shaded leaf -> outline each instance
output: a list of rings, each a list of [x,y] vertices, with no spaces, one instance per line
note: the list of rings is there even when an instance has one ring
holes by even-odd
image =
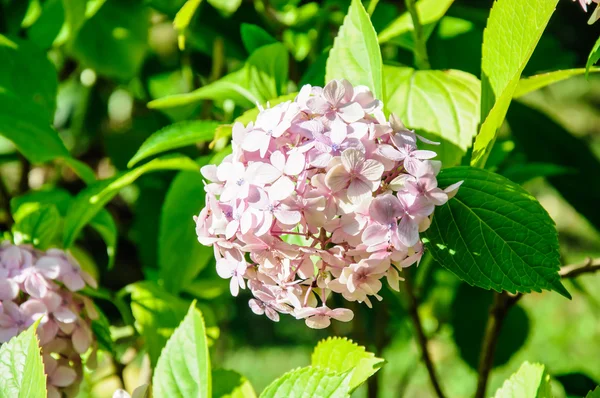
[[[575,173],[576,170],[566,167],[549,163],[533,163],[529,162],[527,163],[510,166],[502,170],[501,174],[505,177],[518,184],[522,184],[534,178],[541,177],[549,177]]]
[[[494,398],[552,398],[550,382],[550,377],[545,371],[544,365],[534,363],[524,362],[516,373],[513,374],[495,393]]]
[[[37,336],[36,330],[40,321],[37,321],[24,332],[15,337],[0,347],[0,398],[46,398],[46,378]]]
[[[183,286],[192,281],[214,256],[214,249],[199,244],[195,231],[195,225],[193,217],[198,214],[205,204],[205,195],[203,177],[198,171],[183,171],[178,174],[172,182],[164,202],[160,218],[160,225],[158,245],[158,260],[161,277],[167,290],[174,293],[179,292]],[[209,161],[209,157],[204,157],[199,163],[201,167]]]
[[[585,398],[600,398],[600,386],[597,386],[594,390],[589,392],[586,396]]]
[[[69,212],[65,220],[65,225],[63,237],[63,244],[66,249],[72,244],[83,227],[123,188],[135,182],[136,179],[145,173],[160,170],[197,170],[197,164],[187,157],[174,155],[175,156],[166,156],[155,159],[139,167],[126,172],[107,180],[101,180],[89,186],[80,192],[74,199]]]
[[[218,398],[256,398],[256,394],[251,384],[247,379],[247,378],[232,370],[220,369],[212,370],[212,389],[213,397]]]
[[[588,74],[588,73],[593,65],[595,65],[600,59],[600,37],[599,37],[591,51],[588,57],[588,59],[586,63],[586,78]]]
[[[434,141],[441,141],[441,146],[430,146],[422,144],[424,148],[436,151],[445,166],[457,165],[471,144],[473,138],[476,134],[479,120],[479,97],[480,83],[476,77],[465,72],[455,70],[441,71],[417,71],[412,68],[402,67],[384,66],[386,98],[384,102],[389,111],[397,114],[408,127],[416,130]]]
[[[273,44],[277,42],[277,40],[261,27],[257,25],[245,23],[241,23],[241,36],[244,47],[248,53],[252,53],[259,48],[265,45]]]
[[[436,209],[431,226],[424,234],[427,245],[435,259],[454,274],[471,285],[486,289],[505,290],[512,293],[548,290],[554,290],[566,297],[571,297],[561,283],[558,273],[560,263],[557,232],[553,221],[545,210],[534,197],[518,185],[497,174],[471,167],[456,167],[441,171],[438,177],[439,187],[446,187],[464,180],[455,197],[446,204]]]
[[[185,3],[177,13],[174,19],[173,24],[178,33],[178,43],[180,50],[184,50],[185,46],[185,33],[193,17],[201,3],[202,0],[187,0]]]
[[[518,85],[520,77],[536,46],[559,0],[538,0],[532,1],[510,0],[497,0],[492,8],[484,34],[482,53],[482,70],[481,119],[483,123],[474,144],[471,165],[479,167],[484,166],[496,136],[496,132],[503,122],[514,93]]]
[[[98,232],[104,241],[107,247],[108,263],[108,269],[110,269],[114,266],[114,262],[116,253],[116,249],[118,238],[118,231],[114,220],[111,214],[105,209],[101,209],[90,222],[90,226]]]
[[[162,352],[155,369],[152,382],[154,395],[158,397],[179,397],[184,398],[188,397],[207,398],[212,398],[211,368],[205,326],[201,312],[195,306],[193,302],[187,314],[181,323],[175,330]]]
[[[319,367],[332,372],[343,373],[351,371],[352,375],[349,385],[350,393],[354,390],[379,370],[385,360],[376,357],[373,353],[367,352],[365,348],[345,338],[334,337],[322,341],[316,346],[311,359],[311,365],[315,367]]]
[[[200,142],[212,140],[219,123],[215,121],[210,121],[195,120],[191,121],[184,121],[167,126],[148,137],[128,163],[127,166],[130,168],[142,160],[163,152],[183,147],[193,145]]]
[[[333,47],[330,51],[326,66],[326,82],[336,79],[346,79],[354,85],[364,85],[370,88],[377,99],[384,98],[382,79],[382,59],[376,33],[371,23],[370,18],[360,0],[352,0],[350,7],[336,38]]]

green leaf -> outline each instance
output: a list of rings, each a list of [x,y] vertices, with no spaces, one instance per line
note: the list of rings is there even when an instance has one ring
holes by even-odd
[[[520,186],[501,176],[488,171],[471,167],[457,167],[444,170],[438,176],[439,186],[443,188],[464,180],[455,197],[446,204],[436,209],[431,226],[424,235],[428,247],[436,261],[467,283],[481,288],[502,291],[527,293],[532,291],[553,290],[570,299],[569,294],[560,282],[558,272],[560,264],[557,232],[553,221],[537,200]]]
[[[235,13],[241,5],[242,0],[208,0],[208,3],[212,5],[216,9],[220,12],[223,16],[228,17]]]
[[[585,398],[600,398],[600,386],[597,386],[594,390],[589,392],[586,396]]]
[[[39,324],[38,320],[24,332],[15,337],[0,347],[0,398],[46,398],[46,377],[36,334],[36,330]]]
[[[65,227],[63,237],[63,244],[66,249],[72,245],[81,230],[110,200],[116,196],[121,189],[135,182],[135,180],[145,173],[161,170],[198,170],[197,164],[192,160],[183,156],[172,156],[168,155],[153,160],[139,167],[121,174],[108,180],[99,181],[89,186],[80,192],[75,198],[65,220]]]
[[[383,43],[391,40],[393,43],[398,45],[411,51],[414,50],[414,27],[410,13],[407,11],[397,18],[378,35],[379,43]],[[438,22],[445,14],[455,0],[419,0],[416,4],[418,14],[426,39],[430,36]]]
[[[349,385],[350,393],[354,390],[379,370],[384,363],[383,359],[375,357],[373,353],[367,352],[365,348],[345,338],[333,337],[322,341],[316,346],[311,359],[311,365],[315,367],[319,367],[331,372],[343,373],[351,371],[352,376]]]
[[[177,13],[174,19],[173,24],[175,29],[178,33],[178,43],[180,50],[185,50],[185,33],[194,15],[201,4],[202,0],[187,0],[181,9]]]
[[[471,165],[479,167],[484,166],[496,136],[496,131],[502,124],[521,75],[535,48],[559,0],[536,0],[532,1],[510,0],[497,0],[492,8],[484,34],[482,53],[482,76],[481,119],[483,123],[475,142]]]
[[[408,127],[417,130],[425,136],[435,141],[440,141],[442,145],[429,147],[426,143],[423,147],[438,152],[438,158],[446,167],[458,164],[471,145],[473,138],[476,134],[479,121],[479,112],[480,102],[479,98],[480,84],[479,80],[472,75],[458,70],[436,71],[417,71],[411,68],[403,67],[385,66],[384,70],[386,98],[384,102],[389,111],[397,114]]]
[[[518,98],[529,93],[550,85],[572,77],[586,73],[587,69],[583,68],[573,69],[561,70],[537,75],[525,78],[520,80],[516,89],[513,95],[513,98]],[[600,72],[600,68],[594,68],[589,71],[592,72]]]
[[[97,313],[98,311],[98,319],[92,320],[91,324],[91,328],[98,343],[99,348],[107,352],[114,354],[114,345],[111,334],[110,329],[110,324],[108,319],[104,313],[94,304],[93,304],[96,308]]]
[[[178,293],[184,285],[192,281],[214,256],[213,248],[201,245],[198,241],[195,231],[193,216],[198,214],[205,204],[205,195],[203,178],[199,171],[183,171],[178,174],[172,182],[164,202],[160,218],[160,226],[158,244],[158,260],[161,278],[167,291]],[[200,165],[207,164],[209,157],[204,157]]]
[[[111,214],[103,208],[102,210],[98,212],[90,222],[90,226],[98,232],[104,241],[107,247],[108,263],[108,269],[111,269],[114,265],[118,235],[117,227]]]
[[[256,398],[256,394],[251,384],[247,379],[247,378],[232,370],[220,369],[212,370],[212,392],[214,398]]]
[[[218,80],[189,93],[166,96],[149,102],[148,107],[154,109],[165,109],[193,104],[203,100],[223,101],[232,99],[238,106],[251,107],[277,97],[283,93],[287,84],[288,64],[288,58],[287,51],[284,45],[280,43],[275,43],[263,46],[253,52],[242,69],[229,74]]]
[[[588,57],[588,59],[586,63],[586,78],[588,75],[588,73],[591,67],[597,63],[600,59],[600,37],[599,37],[591,51]]]
[[[496,392],[493,398],[552,398],[550,381],[550,377],[545,371],[544,365],[536,363],[532,364],[528,362],[524,362],[516,373],[513,374]]]
[[[72,169],[87,185],[91,184],[96,181],[95,173],[88,165],[74,158],[70,157],[66,157],[61,160]]]
[[[573,135],[562,126],[540,111],[526,106],[516,100],[511,106],[507,116],[514,140],[524,153],[528,162],[541,163],[551,163],[577,172],[567,174],[548,177],[547,181],[557,189],[566,201],[591,222],[600,231],[600,213],[597,208],[600,201],[600,185],[592,183],[600,173],[600,162],[586,141]],[[543,150],[540,150],[540,143],[543,143]]]
[[[352,0],[350,7],[336,38],[327,60],[326,69],[326,82],[336,79],[346,79],[354,85],[364,85],[370,88],[377,99],[384,98],[382,82],[382,58],[376,34],[369,17],[360,0]]]
[[[70,157],[69,153],[55,130],[51,127],[51,123],[56,105],[57,81],[57,71],[47,58],[45,53],[30,42],[19,39],[8,39],[0,34],[0,59],[4,60],[0,65],[0,109],[6,110],[0,113],[0,134],[12,141],[20,152],[33,163],[43,163],[59,157]]]
[[[18,221],[12,228],[16,243],[21,244],[30,243],[39,248],[44,249],[48,248],[53,242],[58,232],[58,227],[61,221],[60,214],[55,205],[50,204],[38,206],[39,208],[31,212]]]
[[[329,372],[323,369],[316,367],[304,367],[289,372],[274,381],[261,393],[260,398],[276,398],[299,397],[344,397],[349,395],[349,386],[352,376],[352,372],[340,373]]]
[[[83,24],[72,47],[73,53],[84,65],[93,69],[99,74],[124,80],[132,79],[137,73],[145,57],[148,45],[147,40],[149,25],[150,10],[139,0],[126,1],[114,0],[107,0],[95,14]]]
[[[125,288],[131,295],[131,307],[132,313],[135,319],[135,326],[138,331],[145,341],[145,347],[149,355],[152,366],[156,365],[162,350],[175,329],[183,319],[189,306],[189,302],[181,299],[168,293],[153,282],[145,281],[130,285]]]
[[[241,36],[244,47],[248,53],[252,53],[259,48],[266,45],[272,44],[277,42],[277,40],[261,27],[257,25],[245,23],[241,23]]]
[[[219,122],[211,121],[193,120],[195,121],[184,121],[167,126],[151,135],[146,140],[131,159],[127,165],[130,168],[142,160],[163,152],[179,148],[193,145],[200,142],[212,141]]]
[[[185,397],[212,398],[211,368],[204,320],[201,313],[195,306],[195,301],[190,307],[188,312],[167,343],[158,361],[153,377],[153,392],[156,397]]]

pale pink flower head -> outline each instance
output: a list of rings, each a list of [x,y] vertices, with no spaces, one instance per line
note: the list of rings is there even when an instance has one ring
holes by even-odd
[[[328,302],[333,294],[370,306],[372,298],[381,299],[382,279],[386,278],[392,289],[399,290],[402,269],[417,263],[424,252],[419,234],[428,228],[434,207],[442,205],[454,195],[460,183],[447,187],[437,187],[437,177],[441,164],[433,160],[436,152],[419,149],[418,142],[434,144],[410,130],[394,114],[386,121],[383,104],[364,86],[353,87],[347,80],[334,80],[323,87],[304,86],[294,101],[260,109],[257,118],[245,126],[237,122],[232,129],[232,152],[218,165],[204,166],[201,171],[206,181],[206,207],[194,218],[199,242],[214,248],[217,271],[222,278],[230,279],[230,289],[233,296],[248,294],[240,290],[248,287],[252,295],[249,305],[253,312],[278,322],[280,314],[291,314],[313,328],[326,328],[332,320],[349,321],[354,314],[347,308],[330,309]],[[63,329],[74,326],[57,322]]]

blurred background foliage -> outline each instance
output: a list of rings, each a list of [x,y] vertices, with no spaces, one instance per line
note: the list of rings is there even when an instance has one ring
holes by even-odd
[[[7,45],[0,49],[0,86],[10,87],[33,103],[17,103],[0,95],[0,129],[19,119],[50,118],[71,155],[92,168],[97,178],[107,178],[127,169],[127,163],[149,135],[175,122],[187,120],[214,120],[209,138],[180,152],[194,158],[223,150],[227,143],[227,126],[212,143],[214,127],[232,122],[255,104],[295,91],[303,84],[323,85],[327,55],[350,1],[221,0],[189,1],[187,13],[177,15],[185,0],[0,0],[0,33],[19,45],[18,58]],[[94,294],[111,327],[104,326],[105,347],[98,370],[88,375],[80,396],[107,397],[121,384],[130,390],[149,379],[149,370],[172,329],[179,323],[192,299],[197,299],[213,333],[213,362],[244,374],[258,391],[287,370],[309,363],[310,352],[318,340],[330,335],[347,336],[388,361],[382,370],[354,395],[376,397],[425,397],[433,395],[402,298],[386,290],[384,302],[375,302],[373,310],[353,305],[356,316],[351,324],[334,324],[329,330],[308,330],[303,323],[284,316],[278,324],[253,314],[247,306],[248,292],[235,299],[229,295],[228,283],[217,277],[211,250],[197,244],[192,218],[205,203],[200,173],[168,171],[144,175],[125,187],[107,206],[119,236],[112,268],[102,228],[86,228],[73,250],[78,259],[100,280],[102,289]],[[520,98],[513,106],[487,166],[522,184],[539,199],[558,225],[564,265],[600,256],[600,184],[600,77],[574,77]],[[565,283],[573,296],[572,302],[550,292],[526,295],[510,312],[501,335],[489,392],[495,390],[524,360],[543,362],[554,377],[557,396],[582,396],[600,382],[600,275],[586,275]],[[476,365],[492,293],[468,286],[433,262],[419,268],[415,275],[421,315],[441,380],[450,397],[470,396],[476,384]],[[455,68],[480,76],[482,35],[492,0],[420,1],[438,11],[425,21],[430,62],[434,69]],[[21,195],[63,195],[62,217],[69,212],[69,199],[86,186],[65,161],[28,160],[19,154],[12,143],[0,136],[0,165],[4,206],[0,216],[3,229],[10,228],[9,208],[17,209]],[[560,4],[523,75],[528,75],[583,66],[600,30],[600,24],[587,26],[587,17],[574,2],[563,0]],[[380,39],[384,64],[412,66],[412,31],[402,2],[371,0],[365,4]],[[169,274],[185,268],[182,287],[169,281]]]

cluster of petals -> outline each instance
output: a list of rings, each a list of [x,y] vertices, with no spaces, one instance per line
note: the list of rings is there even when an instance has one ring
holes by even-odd
[[[85,353],[95,345],[91,325],[92,320],[97,319],[98,314],[91,300],[77,293],[86,286],[96,287],[96,281],[81,268],[74,258],[61,250],[51,249],[43,252],[26,245],[20,246],[5,242],[0,247],[0,343],[6,342],[40,320],[37,332],[42,350],[47,382],[49,398],[58,398],[64,395],[75,396],[83,375],[82,370],[81,354]]]
[[[591,25],[593,24],[600,19],[600,0],[572,0],[574,1],[578,1],[585,12],[589,11],[588,10],[588,5],[591,5],[592,3],[596,3],[596,7],[587,23]]]
[[[346,322],[353,318],[352,310],[342,308],[331,309],[327,303],[332,293],[371,306],[373,298],[381,301],[382,278],[386,278],[391,288],[398,290],[401,269],[419,262],[424,250],[418,234],[428,228],[435,207],[446,203],[460,184],[443,189],[438,188],[436,177],[442,164],[434,160],[435,152],[416,148],[418,140],[434,144],[408,130],[395,115],[385,118],[381,104],[365,86],[353,86],[345,80],[333,80],[323,88],[305,85],[294,100],[261,110],[256,120],[245,126],[237,122],[232,129],[232,152],[218,165],[206,165],[200,170],[206,181],[206,205],[195,219],[198,239],[201,244],[214,247],[218,275],[229,280],[231,293],[236,297],[240,290],[248,288],[254,297],[248,303],[253,312],[278,322],[280,313],[303,319],[310,328],[328,327],[333,319]]]

